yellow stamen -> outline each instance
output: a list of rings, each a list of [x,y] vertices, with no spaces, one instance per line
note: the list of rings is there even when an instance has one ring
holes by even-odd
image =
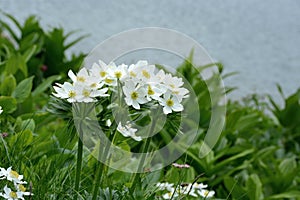
[[[104,81],[108,84],[111,84],[113,81],[113,79],[106,78]]]
[[[95,83],[94,83],[89,86],[93,88],[94,88],[98,85]]]
[[[17,197],[17,196],[16,192],[11,191],[9,195],[10,195],[11,198],[16,199]]]
[[[19,186],[19,190],[23,192],[27,191],[26,190],[26,189],[21,183]]]
[[[208,196],[209,192],[208,190],[205,190],[204,193],[205,196]]]
[[[145,70],[142,70],[142,74],[145,78],[149,79],[150,78],[150,74]]]
[[[105,77],[107,73],[105,71],[101,71],[100,74],[101,77]]]
[[[131,93],[131,97],[134,101],[135,100],[138,98],[138,93],[134,91],[134,92]]]
[[[116,71],[115,74],[116,78],[120,79],[122,75],[123,74],[119,71]]]
[[[136,77],[136,73],[135,73],[132,71],[131,70],[129,74],[131,75],[129,76]]]
[[[171,107],[175,104],[174,103],[172,99],[168,99],[166,102],[166,105],[170,107]]]
[[[76,96],[76,92],[72,91],[69,91],[68,95],[70,98],[74,98]]]
[[[152,89],[150,85],[148,87],[148,95],[154,95],[155,93],[153,89]]]
[[[18,179],[19,175],[16,171],[11,170],[10,173],[11,176]]]
[[[85,82],[86,79],[83,77],[77,77],[77,81],[81,82]]]
[[[83,93],[84,97],[89,97],[90,95],[90,91],[86,90],[83,90]]]

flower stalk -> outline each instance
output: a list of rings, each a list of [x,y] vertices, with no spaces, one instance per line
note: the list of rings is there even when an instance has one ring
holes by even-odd
[[[80,184],[81,174],[82,162],[83,148],[82,137],[83,133],[82,130],[80,130],[80,137],[78,137],[78,143],[77,160],[76,170],[75,187],[75,191],[74,200],[77,200],[78,198],[78,193]],[[81,125],[80,128],[81,129]]]

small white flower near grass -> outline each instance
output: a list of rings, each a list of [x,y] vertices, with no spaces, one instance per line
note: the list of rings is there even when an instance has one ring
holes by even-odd
[[[164,182],[162,183],[157,183],[156,186],[158,191],[161,191],[166,192],[161,195],[160,198],[165,199],[182,199],[189,196],[197,198],[201,197],[205,199],[212,198],[216,192],[205,189],[208,186],[201,183],[192,183],[181,185],[175,185],[172,183]]]
[[[139,136],[136,136],[137,129],[130,127],[132,126],[128,123],[124,125],[126,126],[122,126],[121,121],[118,125],[117,130],[125,137],[130,137],[135,140],[137,141],[141,141],[143,139]]]
[[[30,192],[26,192],[26,187],[23,185],[28,183],[27,182],[22,180],[23,179],[23,175],[21,175],[17,172],[13,170],[12,171],[12,167],[7,168],[9,169],[0,168],[0,178],[1,182],[2,182],[6,180],[7,182],[3,189],[3,192],[0,192],[0,197],[2,197],[8,200],[19,200],[17,199],[25,200],[24,197],[25,196],[29,196],[34,195]],[[8,184],[12,186],[13,187],[8,186]]]

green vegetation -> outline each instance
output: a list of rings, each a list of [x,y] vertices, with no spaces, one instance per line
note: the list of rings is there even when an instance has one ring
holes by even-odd
[[[67,43],[67,39],[73,32],[65,34],[62,28],[57,28],[47,31],[41,28],[37,19],[33,16],[28,18],[23,26],[10,15],[6,15],[18,29],[14,31],[6,22],[0,21],[0,105],[4,111],[0,114],[0,167],[7,169],[10,166],[25,177],[27,190],[35,194],[30,199],[73,199],[77,196],[81,199],[92,199],[95,185],[98,179],[96,172],[100,167],[102,175],[100,188],[96,188],[97,199],[155,199],[166,193],[158,190],[157,182],[168,182],[176,185],[196,182],[208,184],[208,189],[215,191],[214,198],[219,199],[242,199],[249,200],[272,199],[291,199],[300,200],[300,89],[289,97],[285,97],[280,87],[278,88],[285,104],[281,108],[271,96],[261,98],[255,94],[238,102],[229,100],[225,105],[219,105],[215,102],[211,102],[210,93],[206,84],[199,76],[199,71],[211,66],[200,66],[196,68],[192,66],[192,56],[177,68],[178,76],[182,75],[190,84],[197,97],[197,101],[200,112],[200,121],[196,123],[191,121],[187,123],[190,129],[202,132],[197,140],[176,162],[182,164],[187,163],[191,167],[181,169],[170,165],[158,171],[147,171],[136,178],[133,174],[122,172],[103,166],[91,155],[87,148],[83,146],[82,164],[80,186],[78,190],[74,190],[77,165],[78,137],[72,115],[72,105],[63,100],[55,98],[51,95],[53,83],[67,81],[67,73],[71,66],[73,71],[78,71],[85,54],[73,55],[67,59],[66,51],[86,36],[84,36]],[[206,156],[201,157],[203,147],[209,148],[205,142],[205,136],[209,128],[211,117],[211,110],[226,106],[226,124],[216,144]],[[179,127],[176,121],[180,115],[168,115],[169,121],[174,122],[166,124],[160,136],[154,136],[149,146],[154,149],[169,143]],[[109,104],[103,101],[96,108],[105,110],[97,116],[99,124],[103,126],[111,114],[109,109],[104,109],[100,106]],[[120,144],[122,148],[139,152],[144,146],[126,140]],[[141,112],[138,116],[141,124],[154,120]],[[223,75],[223,65],[216,62],[219,71],[224,79],[229,75]],[[0,179],[0,194],[5,186]],[[235,88],[226,88],[227,94]],[[185,199],[196,199],[191,196]],[[214,76],[207,82],[214,80]],[[116,139],[121,141],[122,137]]]

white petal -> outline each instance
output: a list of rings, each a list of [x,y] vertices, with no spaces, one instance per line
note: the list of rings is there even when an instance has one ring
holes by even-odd
[[[140,108],[140,106],[138,102],[134,101],[133,100],[132,105],[134,108],[139,110]]]
[[[175,104],[172,106],[172,110],[177,111],[175,112],[183,111],[184,108],[183,107],[181,104]]]
[[[170,113],[172,113],[172,111],[170,107],[165,106],[163,109],[164,114],[166,114],[166,115]]]
[[[77,77],[76,76],[71,69],[70,71],[69,69],[68,75],[74,83],[75,82],[77,81]]]

